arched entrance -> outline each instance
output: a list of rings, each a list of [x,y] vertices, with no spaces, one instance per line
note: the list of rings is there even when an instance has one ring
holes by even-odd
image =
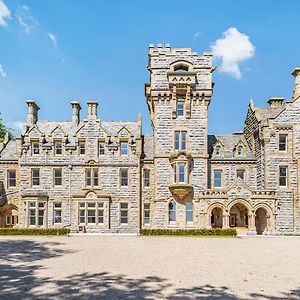
[[[229,226],[231,227],[235,227],[248,228],[248,210],[246,206],[244,204],[240,203],[237,203],[233,205],[230,210],[229,221]]]
[[[3,205],[1,215],[0,222],[0,227],[13,227],[18,224],[18,220],[19,216],[18,207],[13,204],[4,204],[4,207]]]
[[[265,231],[267,227],[267,213],[265,209],[261,207],[257,209],[256,213],[255,222],[257,234],[262,235]]]
[[[216,207],[212,210],[211,215],[211,227],[214,228],[222,228],[223,226],[223,212],[221,208],[220,207]]]

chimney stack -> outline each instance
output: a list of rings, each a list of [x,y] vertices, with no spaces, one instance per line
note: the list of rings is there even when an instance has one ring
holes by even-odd
[[[295,80],[294,89],[293,93],[292,100],[293,101],[300,96],[300,67],[298,67],[293,70],[292,75],[294,76]]]
[[[87,102],[88,106],[88,118],[91,119],[97,119],[97,110],[98,102],[96,101],[89,101]]]
[[[273,108],[282,107],[284,100],[284,98],[282,97],[271,97],[273,98],[269,98],[268,102],[270,107]]]
[[[81,107],[78,101],[73,101],[71,102],[72,110],[72,121],[73,125],[77,126],[80,122],[80,113]]]
[[[28,99],[26,102],[28,106],[27,124],[31,126],[35,124],[38,120],[38,110],[40,109],[38,105],[36,104],[34,100]]]

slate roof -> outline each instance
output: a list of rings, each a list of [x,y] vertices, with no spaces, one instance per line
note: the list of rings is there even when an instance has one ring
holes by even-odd
[[[76,126],[70,121],[37,121],[36,125],[40,131],[46,135],[49,135],[56,127],[60,127],[67,135],[72,136],[84,123],[85,122],[81,122],[78,126]],[[113,136],[118,134],[117,133],[124,127],[126,127],[133,135],[137,135],[138,133],[138,122],[136,121],[101,121],[101,125],[109,134]]]
[[[10,140],[6,145],[4,149],[1,151],[0,156],[0,161],[14,160],[18,160],[17,151],[16,141],[14,140]]]
[[[255,159],[254,155],[253,155],[243,134],[237,133],[233,134],[223,135],[208,135],[208,152],[209,156],[213,159],[235,159],[239,160],[250,159]],[[213,146],[215,145],[218,140],[222,145],[223,147],[223,156],[221,157],[212,157],[213,151]],[[246,154],[242,157],[236,157],[235,154],[235,147],[241,140],[245,146]]]
[[[271,118],[275,118],[280,112],[284,110],[284,107],[272,107],[274,108],[268,107],[256,107],[258,108],[254,108],[255,115],[258,121],[266,120]]]
[[[145,156],[144,159],[153,159],[154,155],[154,151],[153,136],[149,136],[145,135],[144,137],[143,150]]]

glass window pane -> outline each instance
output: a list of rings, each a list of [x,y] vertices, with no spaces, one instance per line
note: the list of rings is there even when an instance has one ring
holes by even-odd
[[[175,131],[175,150],[179,150],[180,142],[180,132],[179,131]]]
[[[98,186],[99,181],[98,180],[98,168],[94,168],[93,171],[93,184],[94,186]]]
[[[244,170],[237,170],[237,178],[242,178],[240,179],[244,180],[244,176],[245,172]]]
[[[144,186],[146,187],[150,187],[150,170],[145,169],[144,172]]]
[[[33,143],[32,146],[32,152],[34,155],[38,155],[40,152],[39,148],[40,150],[39,143],[35,142],[37,143]]]
[[[287,136],[282,134],[280,134],[279,137],[279,151],[286,151],[286,144]]]
[[[176,221],[176,202],[172,201],[169,204],[169,221]]]
[[[178,101],[177,104],[177,116],[184,116],[184,102],[180,101]]]
[[[80,142],[79,145],[79,154],[81,155],[85,155],[85,142]]]
[[[44,224],[44,214],[45,210],[43,209],[39,209],[38,212],[38,224],[39,226],[43,226]]]
[[[95,224],[96,222],[96,211],[94,210],[90,210],[89,208],[88,213],[88,223],[91,224]]]
[[[30,225],[34,226],[35,224],[36,226],[36,210],[34,209],[30,209],[29,212],[29,219]]]
[[[121,169],[121,186],[128,186],[128,169]]]
[[[186,205],[186,221],[188,222],[192,222],[193,220],[193,203],[189,202]]]
[[[181,134],[181,150],[186,150],[186,136],[187,132],[186,131],[182,131]]]
[[[221,175],[222,177],[222,172],[218,170],[215,170],[214,173],[214,187],[221,187],[222,183],[222,182]]]
[[[85,224],[85,209],[84,211],[83,209],[79,211],[80,222],[81,224]]]
[[[62,223],[62,214],[61,210],[55,210],[54,213],[54,223],[58,224]]]
[[[55,145],[55,154],[57,155],[61,155],[62,153],[62,143],[56,142]]]
[[[128,155],[128,143],[126,142],[121,142],[120,145],[120,154],[123,155]]]
[[[178,164],[179,168],[179,183],[185,183],[185,164],[181,163]]]
[[[105,143],[103,142],[99,142],[99,155],[104,155],[105,153]]]
[[[16,185],[16,170],[8,170],[8,187],[15,187]]]

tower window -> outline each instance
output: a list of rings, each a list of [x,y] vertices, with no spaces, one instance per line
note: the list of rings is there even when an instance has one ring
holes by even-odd
[[[184,116],[184,101],[177,101],[177,116]]]
[[[186,150],[186,144],[187,132],[185,131],[175,131],[175,150]]]

